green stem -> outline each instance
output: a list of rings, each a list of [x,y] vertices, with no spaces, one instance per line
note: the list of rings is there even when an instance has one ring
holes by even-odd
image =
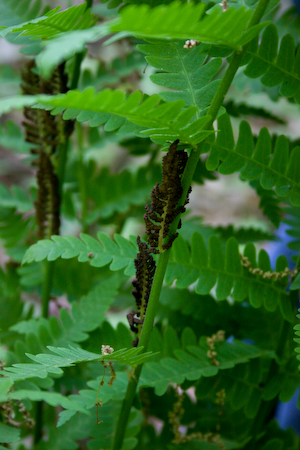
[[[72,79],[70,85],[70,89],[72,90],[77,88],[78,83],[80,75],[80,69],[82,61],[85,55],[86,51],[84,50],[83,52],[77,53],[75,55],[74,67]],[[94,0],[87,0],[85,1],[86,5],[86,10],[92,7],[93,1]]]
[[[144,347],[143,352],[147,350],[153,326],[163,282],[170,254],[170,250],[160,254],[154,278],[141,335],[138,345]],[[142,368],[142,364],[134,370],[127,387],[126,394],[122,406],[116,429],[112,450],[121,450],[132,405]],[[228,90],[244,56],[246,48],[239,52],[235,52],[221,82],[212,102],[207,114],[211,116],[211,121],[207,124],[206,128],[211,128]],[[192,151],[187,163],[182,179],[183,195],[178,205],[184,204],[188,190],[191,184],[192,180],[201,152],[202,144],[197,149]],[[249,23],[248,28],[254,25],[260,21],[270,0],[259,0],[258,4]],[[176,231],[180,217],[178,217],[172,224],[170,232]]]
[[[42,316],[44,318],[48,318],[49,301],[51,293],[52,287],[53,275],[54,269],[54,265],[52,261],[46,261],[45,264],[45,272],[43,281],[42,292]]]
[[[54,268],[54,262],[50,261],[46,261],[44,266],[45,268],[45,272],[42,289],[42,317],[47,318],[49,310],[49,302],[52,288]],[[69,145],[69,138],[67,138],[64,143],[60,145],[59,151],[58,164],[56,172],[59,180],[60,192],[61,198],[63,193],[63,188],[67,158],[67,154]],[[34,436],[34,441],[36,445],[42,438],[43,418],[43,402],[37,402],[36,411],[36,421]],[[70,88],[75,89],[78,83],[81,63],[84,56],[84,52],[76,55],[73,73]],[[86,0],[87,8],[92,7],[93,0]]]
[[[82,209],[81,210],[81,217],[83,233],[87,233],[88,229],[86,222],[87,216],[87,190],[86,181],[83,158],[83,139],[82,126],[78,121],[76,125],[77,133],[78,148],[79,158],[79,163],[78,174],[79,186],[81,198]]]

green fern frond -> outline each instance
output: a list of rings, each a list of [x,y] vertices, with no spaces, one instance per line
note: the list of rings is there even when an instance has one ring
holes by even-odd
[[[260,177],[260,184],[265,189],[270,189],[275,185],[275,191],[278,196],[283,197],[289,196],[290,200],[293,205],[300,205],[300,157],[300,146],[294,147],[290,155],[289,150],[289,140],[284,136],[279,136],[276,140],[274,150],[272,147],[272,140],[267,129],[263,128],[260,133],[255,147],[252,133],[249,124],[243,121],[240,125],[238,142],[235,144],[231,123],[228,115],[224,114],[218,118],[218,128],[219,130],[216,141],[212,144],[209,156],[206,163],[208,170],[214,170],[218,168],[218,171],[223,174],[231,174],[235,172],[240,171],[242,178],[246,180],[254,180]],[[220,165],[218,161],[223,161]]]
[[[170,261],[166,275],[166,284],[170,285],[176,280],[176,287],[180,288],[186,288],[197,281],[195,292],[201,295],[207,295],[216,284],[216,296],[219,301],[231,296],[236,301],[241,301],[248,297],[250,304],[256,308],[263,306],[269,311],[276,311],[278,304],[284,317],[291,322],[295,319],[292,312],[291,302],[283,284],[250,274],[248,270],[242,267],[237,242],[233,237],[226,242],[226,251],[224,255],[221,240],[215,236],[211,236],[209,240],[209,250],[207,250],[202,236],[198,233],[193,233],[190,250],[186,242],[179,236],[173,244]],[[264,250],[260,251],[257,263],[254,244],[248,243],[244,251],[244,256],[248,258],[253,268],[257,266],[265,272],[271,271],[269,256]],[[281,271],[287,267],[286,258],[281,257],[277,259],[276,270]]]
[[[89,9],[86,10],[86,3],[73,6],[61,12],[58,12],[59,7],[50,11],[43,16],[31,22],[27,22],[18,26],[9,28],[0,33],[3,37],[6,33],[16,32],[20,33],[20,36],[29,36],[38,39],[46,39],[55,37],[58,34],[68,32],[74,30],[86,29],[92,26],[96,23],[96,19]]]
[[[171,90],[160,92],[159,96],[166,101],[170,101],[183,100],[186,107],[191,106],[196,107],[197,112],[196,117],[198,118],[202,110],[210,104],[219,84],[220,80],[211,81],[222,65],[222,59],[218,57],[207,62],[207,55],[204,53],[201,44],[192,49],[184,49],[184,41],[164,41],[147,40],[152,45],[138,45],[139,50],[147,55],[146,59],[149,64],[163,72],[152,75],[149,78],[156,84],[161,85]]]
[[[261,77],[261,82],[264,86],[271,87],[280,85],[280,94],[285,97],[294,97],[296,102],[300,103],[300,52],[299,48],[296,50],[294,38],[290,34],[286,34],[281,40],[279,52],[278,51],[278,33],[275,25],[271,24],[265,30],[262,36],[260,44],[258,44],[258,38],[252,41],[247,49],[246,62],[250,60],[244,72],[247,77],[254,78]]]
[[[130,350],[124,349],[118,350],[108,355],[97,354],[86,351],[82,349],[69,346],[69,348],[58,348],[49,346],[48,348],[51,353],[34,355],[28,354],[27,355],[31,360],[35,361],[35,364],[30,364],[26,363],[22,364],[15,364],[11,367],[6,367],[1,373],[15,381],[23,380],[36,377],[41,378],[46,378],[50,374],[59,375],[63,373],[61,368],[74,366],[75,363],[107,360],[112,361],[116,361],[134,366],[144,363],[149,358],[153,355],[149,352],[140,354],[143,349],[142,347],[129,349]]]
[[[8,331],[9,327],[15,324],[20,320],[22,316],[24,305],[21,299],[21,291],[18,280],[18,277],[14,268],[7,264],[4,269],[0,268],[0,307],[1,311],[0,322],[1,338],[2,344],[10,341],[11,337]]]
[[[218,385],[217,389],[213,378],[202,378],[197,385],[195,394],[198,399],[208,399],[213,400],[217,390],[225,389],[226,395],[226,402],[228,401],[234,412],[243,409],[244,413],[247,418],[252,418],[256,417],[262,402],[272,400],[278,396],[282,402],[287,402],[292,398],[299,385],[300,376],[295,363],[294,357],[285,365],[283,365],[281,370],[265,384],[264,381],[264,366],[261,359],[254,359],[245,364],[238,365],[227,371],[220,372],[218,376]]]
[[[264,351],[253,346],[237,340],[232,343],[223,342],[218,345],[217,351],[219,366],[213,366],[207,355],[208,347],[206,343],[202,343],[198,346],[188,346],[186,350],[174,350],[177,359],[165,358],[158,363],[152,362],[148,362],[144,365],[140,380],[140,385],[154,387],[157,395],[163,395],[170,383],[182,384],[185,379],[190,380],[197,380],[202,377],[214,377],[219,371],[231,368],[238,364],[242,364],[248,362],[251,358],[269,357],[273,357],[272,353]]]
[[[47,440],[42,440],[35,446],[35,450],[64,450],[69,449],[75,450],[79,448],[78,442],[89,438],[91,430],[91,424],[95,421],[94,417],[80,414],[78,414],[73,417],[72,416],[76,413],[71,410],[60,411],[63,417],[65,412],[65,414],[69,414],[71,418],[69,422],[59,427],[49,424]]]
[[[279,116],[274,114],[270,111],[264,108],[260,107],[252,106],[248,104],[243,102],[239,103],[232,100],[224,102],[224,106],[228,114],[233,117],[248,116],[260,117],[271,120],[279,124],[285,124],[286,122]]]
[[[0,100],[0,114],[7,113],[13,108],[20,109],[26,106],[32,106],[38,102],[48,110],[52,110],[52,114],[58,114],[65,110],[63,117],[66,121],[75,117],[79,122],[90,121],[90,126],[98,126],[105,123],[105,130],[127,134],[133,128],[129,128],[126,119],[130,122],[145,128],[140,135],[149,136],[156,141],[163,142],[179,139],[183,143],[195,146],[213,132],[201,129],[211,120],[209,116],[201,117],[190,123],[195,114],[195,107],[190,107],[183,110],[185,104],[181,101],[158,104],[160,100],[159,95],[153,95],[142,101],[142,93],[137,91],[126,98],[124,92],[117,90],[104,90],[95,95],[93,88],[81,92],[73,90],[64,95],[50,97],[44,96],[23,96]]]
[[[0,143],[1,147],[5,147],[11,151],[18,153],[24,153],[28,154],[30,149],[30,144],[24,141],[24,138],[20,129],[15,123],[11,121],[7,121],[6,123],[0,126]]]
[[[269,241],[276,240],[273,234],[262,230],[258,228],[248,227],[250,228],[242,227],[237,228],[232,225],[229,225],[225,227],[219,226],[214,229],[214,234],[218,234],[222,239],[227,240],[231,237],[233,237],[237,240],[239,244],[245,244],[250,242]]]
[[[8,208],[3,208],[0,212],[0,238],[5,248],[7,249],[6,252],[9,255],[15,260],[20,262],[22,260],[24,253],[28,246],[27,241],[29,237],[33,234],[36,227],[35,222],[33,217],[25,218],[20,214],[15,213],[14,209]]]
[[[18,442],[20,439],[20,429],[7,425],[3,424],[5,423],[0,423],[0,443],[2,443],[6,444]],[[7,447],[0,446],[0,450],[7,448]]]
[[[23,189],[17,186],[13,186],[10,191],[2,184],[0,182],[0,206],[4,208],[12,208],[17,210],[20,212],[25,212],[29,211],[33,209],[33,200],[28,196],[26,194]]]
[[[137,173],[133,174],[132,172],[126,171],[116,174],[111,174],[108,169],[104,169],[99,173],[95,175],[95,166],[87,168],[86,178],[87,182],[87,197],[92,201],[93,206],[87,217],[87,223],[92,223],[100,219],[107,219],[116,213],[125,214],[131,206],[140,206],[145,205],[150,196],[151,188],[161,179],[161,168],[155,165],[150,172],[145,168],[139,169]]]
[[[102,280],[85,296],[81,298],[79,302],[72,302],[71,314],[64,308],[60,309],[59,320],[54,316],[50,316],[49,320],[42,318],[22,321],[11,327],[11,331],[13,331],[26,336],[30,334],[28,344],[34,339],[40,342],[40,348],[44,351],[47,345],[58,346],[66,346],[71,343],[80,342],[85,341],[89,336],[87,333],[92,331],[101,326],[105,319],[105,313],[109,308],[116,296],[118,291],[117,289],[120,283],[120,278],[116,275]],[[34,351],[27,347],[26,353]],[[25,338],[25,344],[27,343]]]
[[[298,344],[300,344],[300,325],[298,324],[294,327],[296,338],[294,338],[294,341]],[[300,347],[296,347],[295,350],[295,351],[297,354],[297,359],[300,360]],[[297,318],[300,319],[300,315],[298,313]],[[297,311],[300,313],[300,310]],[[298,366],[299,370],[300,370],[300,365],[299,368]]]
[[[216,384],[212,378],[202,378],[197,384],[195,393],[198,400],[210,400],[215,398],[217,390],[225,389],[226,395],[226,402],[228,402],[233,411],[238,411],[242,409],[247,418],[254,418],[256,415],[261,405],[263,394],[263,390],[260,384],[263,379],[263,367],[262,360],[258,358],[250,360],[247,364],[240,364],[229,370],[220,372],[218,376],[218,386],[216,389]]]
[[[69,399],[63,395],[58,393],[42,391],[40,390],[17,389],[13,391],[1,396],[1,402],[6,402],[14,399],[19,400],[23,400],[27,399],[33,401],[44,401],[48,404],[54,407],[61,406],[65,409],[83,413],[88,415],[88,412],[79,404]]]
[[[223,13],[221,8],[214,9],[210,14],[203,17],[205,7],[205,3],[195,4],[194,2],[184,3],[173,2],[169,5],[161,5],[151,9],[147,5],[129,6],[124,9],[120,18],[110,25],[111,32],[130,32],[136,36],[144,38],[154,38],[193,39],[203,42],[216,44],[226,46],[234,49],[238,49],[254,38],[265,25],[261,24],[252,27],[245,31],[251,15],[251,11],[244,8],[235,9],[231,7]],[[138,22],[135,17],[139,18]]]
[[[103,232],[98,232],[97,236],[99,241],[85,234],[81,234],[81,239],[71,236],[52,236],[52,240],[45,240],[39,241],[28,249],[24,258],[23,263],[29,263],[33,261],[41,261],[45,259],[53,261],[60,257],[64,259],[69,259],[78,256],[78,261],[83,262],[90,261],[91,265],[95,267],[101,267],[111,262],[110,269],[114,271],[125,269],[125,274],[131,276],[135,273],[134,260],[137,253],[137,245],[127,240],[120,235],[116,234],[114,241]]]
[[[11,26],[18,25],[25,21],[31,20],[39,16],[41,12],[42,6],[41,0],[22,0],[22,3],[18,0],[0,0],[0,8],[1,26],[9,27]]]
[[[120,79],[129,75],[135,71],[139,71],[145,67],[145,58],[139,51],[133,51],[123,58],[115,58],[110,64],[99,63],[96,72],[89,69],[84,69],[82,73],[79,85],[80,91],[91,86],[97,91],[120,82]]]
[[[170,261],[166,275],[166,284],[171,285],[176,280],[176,287],[181,288],[186,288],[197,281],[195,292],[201,295],[207,295],[216,284],[216,295],[218,300],[222,300],[231,295],[235,301],[242,301],[248,296],[251,304],[257,308],[263,306],[270,311],[274,311],[279,304],[282,313],[287,320],[292,321],[293,317],[291,304],[284,284],[259,276],[250,274],[248,270],[242,267],[239,254],[238,243],[233,237],[227,241],[225,256],[223,250],[221,240],[215,236],[211,236],[209,240],[209,251],[207,251],[203,238],[199,233],[194,233],[191,242],[191,251],[183,238],[179,236],[173,244]],[[131,276],[135,273],[133,261],[136,256],[136,246],[119,235],[115,235],[116,243],[103,233],[99,232],[98,236],[99,242],[87,235],[82,234],[80,239],[71,236],[67,237],[53,236],[51,240],[40,241],[29,248],[24,257],[23,264],[46,259],[54,260],[60,257],[67,259],[78,256],[78,260],[82,262],[91,261],[92,266],[101,267],[111,262],[110,269],[115,270],[125,269],[125,274]],[[271,271],[270,261],[267,253],[261,250],[257,265],[254,245],[248,244],[245,249],[244,256],[248,258],[253,268],[258,267],[265,272]],[[287,266],[287,260],[282,257],[278,259],[276,269],[282,272]]]
[[[272,224],[277,228],[278,228],[281,222],[282,218],[283,212],[280,206],[280,201],[278,197],[273,190],[267,190],[263,188],[260,184],[258,180],[253,180],[255,181],[250,182],[251,187],[253,187],[260,198],[259,208],[260,208],[265,216],[268,217]]]

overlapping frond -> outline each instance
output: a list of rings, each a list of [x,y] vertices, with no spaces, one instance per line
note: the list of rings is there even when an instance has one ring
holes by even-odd
[[[170,261],[166,275],[166,284],[170,285],[176,280],[176,287],[185,288],[196,282],[195,292],[201,295],[207,295],[215,285],[216,287],[216,296],[218,300],[226,299],[229,295],[236,301],[241,301],[248,297],[251,304],[256,308],[263,306],[269,311],[275,311],[278,305],[284,317],[289,321],[293,321],[291,302],[283,284],[273,280],[249,273],[248,269],[242,268],[237,240],[231,237],[227,242],[225,255],[222,246],[222,241],[214,235],[209,238],[209,249],[207,249],[202,236],[198,233],[193,233],[190,250],[186,242],[179,236],[173,244]],[[248,258],[253,268],[258,267],[268,273],[271,269],[269,257],[265,251],[261,249],[257,262],[255,247],[251,243],[246,245],[243,256]],[[286,258],[281,257],[277,259],[276,270],[283,271],[287,266]]]
[[[279,396],[280,401],[285,402],[290,400],[299,386],[300,376],[295,370],[295,359],[294,357],[288,362],[287,366],[283,365],[281,370],[264,385],[264,367],[262,359],[254,359],[245,364],[241,364],[227,371],[220,372],[218,376],[218,387],[213,378],[202,378],[197,385],[195,394],[198,399],[208,399],[212,400],[215,397],[217,390],[225,389],[226,395],[226,400],[234,411],[238,411],[242,409],[247,418],[255,418],[261,406],[262,401],[269,401]]]
[[[93,206],[87,217],[87,222],[91,223],[100,219],[106,219],[117,213],[125,214],[131,206],[140,206],[145,205],[150,196],[151,188],[161,179],[160,167],[156,166],[152,168],[151,173],[145,168],[141,168],[134,174],[129,171],[124,171],[118,174],[111,174],[108,169],[103,169],[99,174],[95,175],[93,168],[87,169],[87,174],[86,178],[87,182],[87,195],[92,202]]]
[[[23,380],[36,377],[41,378],[46,378],[50,374],[59,375],[63,373],[62,367],[70,367],[77,363],[92,361],[103,361],[107,360],[112,361],[116,361],[134,366],[144,363],[147,359],[151,357],[152,353],[149,352],[140,354],[143,348],[144,347],[117,350],[108,355],[97,354],[86,351],[82,349],[69,346],[69,348],[58,348],[49,346],[48,348],[51,353],[34,355],[28,354],[26,355],[35,362],[30,364],[26,363],[22,364],[15,364],[11,367],[5,367],[5,371],[1,371],[2,375],[8,376],[15,381]]]
[[[145,60],[143,54],[138,51],[132,51],[131,53],[122,58],[116,58],[110,63],[106,64],[102,62],[99,64],[96,72],[87,68],[83,70],[79,85],[80,89],[92,86],[98,91],[99,90],[115,84],[120,83],[121,79],[131,74],[135,71],[138,71],[145,68]]]
[[[101,267],[110,263],[110,270],[115,271],[125,269],[125,274],[131,276],[135,273],[134,260],[137,253],[137,244],[127,240],[120,235],[115,234],[114,241],[103,232],[97,232],[98,241],[86,234],[81,234],[81,239],[71,236],[52,236],[52,240],[45,240],[39,241],[28,249],[24,258],[23,263],[29,263],[33,261],[41,261],[45,259],[52,261],[59,258],[68,259],[78,257],[79,262],[85,262],[90,261],[91,265],[95,267]]]
[[[13,186],[10,191],[2,184],[0,182],[0,206],[4,208],[12,208],[18,210],[19,212],[23,212],[30,211],[33,207],[33,201],[24,191],[24,190],[17,186]]]
[[[14,209],[10,208],[3,208],[0,212],[0,237],[2,244],[7,249],[6,253],[13,257],[14,260],[20,261],[22,258],[27,247],[26,243],[28,239],[33,233],[36,226],[33,217],[24,218],[22,214],[16,213]]]
[[[207,56],[203,51],[203,47],[200,45],[190,49],[184,48],[184,41],[172,40],[165,41],[161,40],[158,41],[146,39],[152,45],[139,45],[138,48],[147,55],[146,59],[149,64],[163,72],[152,75],[149,78],[156,84],[161,85],[171,90],[164,91],[159,94],[165,101],[170,101],[183,100],[186,106],[192,106],[196,107],[196,117],[199,117],[201,111],[210,104],[219,84],[220,80],[211,81],[222,65],[222,59],[218,57],[207,62]]]
[[[218,343],[217,352],[219,364],[218,366],[213,365],[207,355],[208,347],[205,341],[196,346],[189,346],[184,350],[180,349],[174,350],[175,358],[164,358],[159,363],[153,362],[148,362],[144,364],[140,380],[140,386],[153,386],[157,395],[163,395],[170,383],[182,384],[185,379],[190,380],[197,380],[203,377],[213,377],[221,370],[229,369],[238,364],[242,364],[248,362],[251,358],[269,357],[273,357],[272,353],[266,352],[251,345],[235,340],[231,344],[227,342]]]
[[[260,131],[258,139],[255,146],[251,129],[248,123],[244,121],[240,124],[239,135],[237,143],[234,140],[231,123],[228,115],[224,114],[218,118],[218,134],[216,140],[211,147],[209,156],[206,163],[209,170],[213,170],[218,169],[221,174],[231,174],[240,170],[241,177],[246,180],[254,180],[259,178],[261,186],[265,189],[270,189],[275,187],[275,191],[278,196],[283,197],[289,196],[290,200],[293,205],[300,205],[300,146],[295,146],[290,154],[289,147],[289,140],[284,136],[279,136],[276,140],[274,148],[272,148],[272,141],[268,131],[265,127]]]
[[[234,49],[238,49],[243,45],[252,40],[264,26],[264,24],[257,25],[245,31],[251,15],[251,11],[244,8],[229,8],[224,12],[218,8],[214,9],[210,14],[203,17],[205,10],[205,3],[196,4],[192,2],[182,4],[181,2],[174,2],[169,5],[160,5],[150,10],[149,5],[129,6],[125,8],[120,18],[110,25],[111,31],[116,32],[126,31],[143,38],[158,38],[193,39],[204,42],[227,46]],[[139,20],[135,20],[138,16]]]
[[[295,334],[298,337],[294,338],[294,339],[297,344],[300,344],[300,325],[298,324],[294,326]],[[297,354],[297,359],[300,360],[300,347],[296,347],[295,350]],[[300,315],[297,315],[297,318],[300,319]],[[300,310],[297,311],[300,313]],[[300,367],[299,365],[299,369],[300,371]]]
[[[265,30],[259,43],[258,38],[252,41],[247,49],[246,62],[250,60],[244,72],[248,77],[253,78],[261,77],[261,83],[265,86],[272,87],[280,85],[280,94],[285,97],[294,97],[296,102],[300,103],[300,50],[295,45],[295,41],[292,35],[286,34],[281,41],[279,51],[278,50],[278,33],[275,25],[271,24]]]
[[[15,427],[10,426],[5,424],[1,422],[0,425],[0,443],[8,444],[11,443],[18,442],[20,439],[20,432],[21,430]],[[6,447],[0,446],[0,450],[1,450],[8,447]]]
[[[270,311],[274,311],[279,304],[282,313],[287,320],[292,321],[293,317],[290,299],[285,288],[284,277],[278,282],[271,278],[251,274],[248,269],[242,267],[237,241],[234,237],[229,239],[226,244],[226,253],[224,253],[221,239],[211,235],[209,242],[209,251],[207,249],[202,236],[198,233],[194,233],[191,242],[191,249],[180,235],[173,244],[170,261],[166,275],[166,282],[169,286],[176,280],[176,287],[181,288],[186,288],[197,281],[195,291],[201,295],[207,295],[216,284],[216,295],[218,300],[222,300],[231,295],[235,301],[241,301],[248,297],[251,304],[257,308],[263,306]],[[120,236],[115,234],[115,242],[103,233],[99,232],[97,237],[101,243],[87,235],[82,234],[80,239],[70,236],[62,237],[53,235],[52,240],[40,241],[29,248],[25,255],[23,263],[28,263],[45,259],[54,260],[60,257],[66,259],[76,257],[82,262],[91,261],[91,265],[99,268],[111,262],[110,270],[120,270],[125,268],[125,274],[131,276],[135,273],[133,261],[136,256],[136,245]],[[253,268],[257,267],[268,273],[271,269],[269,257],[264,250],[260,251],[257,263],[256,259],[256,252],[253,244],[247,244],[243,255],[248,258]],[[277,259],[276,271],[283,271],[287,266],[286,258],[281,257]]]
[[[70,400],[65,396],[59,393],[42,391],[36,389],[34,390],[24,389],[14,391],[10,392],[5,395],[1,395],[1,402],[6,402],[14,399],[23,400],[27,399],[33,401],[44,401],[50,405],[55,407],[57,406],[61,406],[65,409],[83,413],[88,414],[86,410],[80,405],[74,401]]]
[[[24,141],[22,133],[19,127],[15,123],[11,121],[7,121],[5,124],[1,125],[0,130],[0,145],[14,152],[21,153],[29,153],[30,145]]]
[[[32,106],[38,102],[48,110],[52,110],[52,114],[57,114],[65,111],[63,116],[65,120],[76,118],[79,122],[90,121],[90,126],[98,126],[105,123],[105,130],[126,134],[133,131],[141,132],[141,127],[145,128],[140,135],[150,136],[153,140],[161,142],[172,141],[178,139],[183,143],[194,146],[206,138],[213,131],[201,130],[210,120],[210,116],[204,116],[191,122],[195,114],[195,107],[184,108],[184,101],[179,101],[159,104],[160,100],[159,95],[152,95],[142,101],[142,95],[139,90],[126,97],[123,91],[106,89],[95,95],[93,88],[81,92],[74,90],[62,95],[50,97],[44,96],[23,96],[0,100],[0,114],[6,113],[14,108],[19,109],[25,106]],[[139,126],[138,129],[134,129],[127,121]]]
[[[1,26],[9,27],[12,26],[17,25],[25,21],[34,19],[41,13],[42,5],[42,0],[22,0],[22,3],[18,0],[0,0],[0,8]]]
[[[80,342],[85,341],[89,336],[87,333],[92,331],[101,326],[105,319],[105,312],[107,311],[117,295],[117,289],[121,279],[116,275],[113,276],[102,280],[85,296],[81,298],[79,302],[73,302],[70,314],[65,308],[60,309],[59,319],[54,316],[50,316],[49,320],[42,318],[22,321],[11,327],[11,330],[23,335],[29,339],[25,339],[25,345],[28,349],[23,353],[35,351],[27,346],[34,340],[40,344],[40,351],[45,351],[47,345],[58,346],[66,346],[71,343]]]
[[[255,181],[250,182],[251,187],[253,187],[260,198],[259,208],[260,208],[265,216],[268,217],[272,224],[277,228],[278,228],[281,222],[283,213],[282,209],[280,206],[280,199],[272,189],[267,190],[263,188],[260,184],[258,180],[253,180]]]
[[[96,23],[96,19],[89,9],[86,10],[86,3],[73,6],[61,12],[58,11],[59,7],[50,11],[43,16],[30,22],[4,30],[0,34],[3,36],[9,32],[17,32],[24,36],[28,36],[39,39],[46,39],[55,37],[58,34],[68,32],[74,30],[86,29],[92,26]]]

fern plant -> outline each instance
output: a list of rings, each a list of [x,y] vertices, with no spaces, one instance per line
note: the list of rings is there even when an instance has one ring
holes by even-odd
[[[1,167],[0,204],[1,273],[0,277],[0,448],[40,450],[91,449],[123,450],[196,449],[299,449],[300,441],[295,431],[282,429],[275,410],[279,401],[288,402],[298,390],[300,377],[296,354],[300,354],[297,309],[300,274],[299,242],[300,170],[299,138],[289,130],[290,113],[298,114],[300,83],[300,54],[293,9],[282,14],[279,0],[213,1],[116,0],[72,2],[65,8],[37,1],[11,2],[0,0],[1,36],[27,54],[20,77],[13,68],[0,67],[0,77],[13,79],[14,94],[0,97],[0,115],[10,115],[0,128],[0,140],[9,179]],[[235,190],[248,191],[261,211],[260,222],[242,223],[240,210],[236,219],[218,201],[227,180],[233,180]],[[219,226],[211,226],[204,204],[211,191],[207,186],[216,186],[212,210],[224,219]],[[260,96],[260,105],[249,101],[242,87],[254,85]],[[271,248],[281,240],[281,249],[274,258]],[[284,226],[291,237],[290,242],[279,235]],[[279,100],[284,113],[277,112],[275,102]],[[24,155],[20,169],[19,154]]]

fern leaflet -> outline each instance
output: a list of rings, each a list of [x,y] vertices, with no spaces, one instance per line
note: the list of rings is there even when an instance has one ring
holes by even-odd
[[[79,122],[90,121],[90,126],[98,126],[106,122],[105,130],[127,134],[132,129],[128,129],[127,120],[146,129],[140,135],[150,136],[155,141],[164,142],[178,139],[183,143],[195,146],[214,131],[201,130],[210,120],[209,116],[201,117],[190,123],[196,112],[194,106],[183,110],[184,105],[182,101],[158,104],[160,100],[159,95],[152,95],[141,102],[143,96],[138,90],[126,98],[122,91],[106,89],[95,95],[93,88],[80,92],[73,90],[64,95],[50,97],[44,96],[21,96],[0,100],[0,113],[6,113],[15,108],[19,109],[25,106],[32,106],[38,102],[43,105],[54,114],[58,114],[65,110],[63,117],[66,121],[76,117]]]
[[[264,31],[260,44],[258,46],[258,38],[252,41],[247,49],[246,62],[250,60],[244,72],[248,77],[253,78],[261,77],[261,82],[264,86],[271,87],[280,85],[280,94],[285,97],[294,97],[296,102],[300,103],[300,50],[295,48],[295,41],[291,34],[286,34],[282,39],[278,53],[278,33],[275,25],[271,24]]]
[[[150,386],[155,387],[155,391],[157,395],[163,395],[170,383],[182,384],[185,379],[190,380],[196,380],[202,377],[214,377],[219,371],[231,368],[238,364],[242,364],[248,362],[251,358],[268,357],[273,357],[272,352],[266,352],[251,345],[236,340],[231,344],[224,342],[219,344],[217,349],[218,355],[219,367],[213,366],[207,355],[208,346],[205,342],[196,347],[194,346],[189,346],[184,350],[178,349],[173,351],[177,359],[167,358],[162,359],[159,363],[153,362],[149,362],[144,365],[140,380],[140,386]]]
[[[28,249],[24,258],[23,263],[28,263],[34,261],[40,261],[45,259],[54,260],[60,257],[67,259],[77,256],[80,262],[90,261],[92,266],[97,267],[101,267],[111,262],[110,269],[114,271],[126,268],[125,274],[132,276],[135,272],[134,262],[133,261],[137,253],[137,246],[120,235],[115,234],[115,242],[103,232],[98,232],[97,236],[100,242],[93,238],[85,234],[81,234],[81,240],[72,236],[60,237],[62,236],[52,236],[52,240],[47,240],[39,241]]]
[[[237,49],[253,39],[265,25],[261,24],[252,27],[245,31],[251,15],[251,10],[230,8],[222,14],[222,10],[217,8],[203,18],[205,7],[204,3],[196,4],[192,3],[183,3],[174,2],[169,5],[161,5],[155,8],[151,9],[146,5],[132,6],[125,8],[120,18],[110,25],[111,31],[115,32],[126,31],[143,38],[166,38],[171,37],[177,39],[194,39],[203,42],[211,43],[231,47],[229,48]],[[135,17],[139,17],[138,22]]]
[[[86,9],[86,3],[71,7],[61,12],[58,12],[59,7],[50,11],[43,16],[30,22],[27,22],[23,24],[3,30],[0,35],[4,36],[8,33],[13,32],[17,32],[24,36],[28,36],[39,39],[46,39],[55,37],[58,34],[74,30],[83,29],[87,29],[95,24],[96,20],[93,14],[91,14],[90,9]]]
[[[124,349],[118,350],[108,355],[95,354],[82,349],[69,346],[69,348],[57,348],[49,346],[48,349],[54,354],[41,354],[35,355],[27,354],[28,357],[33,360],[37,364],[15,364],[11,367],[5,367],[5,371],[1,371],[2,375],[9,376],[12,380],[17,381],[37,377],[42,378],[46,378],[48,374],[52,374],[59,375],[63,373],[61,367],[70,367],[77,363],[91,361],[100,361],[104,360],[116,361],[134,366],[144,363],[153,354],[150,352],[139,354],[143,349],[142,347],[129,349],[130,350]]]
[[[18,0],[0,0],[0,9],[1,25],[9,27],[20,24],[26,20],[31,20],[37,17],[40,13],[42,4],[41,0],[22,0],[22,3]]]
[[[107,311],[117,295],[117,289],[120,282],[119,275],[115,275],[106,279],[101,280],[94,289],[91,289],[87,295],[81,298],[79,302],[72,302],[71,314],[64,308],[60,309],[59,320],[54,316],[50,316],[49,321],[42,317],[37,320],[31,319],[27,321],[22,321],[11,327],[11,330],[26,335],[33,334],[35,340],[40,342],[40,348],[46,351],[46,345],[65,346],[72,343],[85,341],[90,336],[86,333],[92,331],[101,326],[105,319],[105,312]],[[34,351],[27,348],[27,352]],[[27,340],[29,344],[32,338]]]
[[[249,124],[244,121],[240,123],[239,136],[237,143],[235,145],[231,123],[228,115],[224,114],[218,118],[218,128],[219,130],[216,141],[212,144],[209,156],[206,163],[209,170],[214,170],[218,168],[219,172],[223,174],[230,174],[239,171],[241,172],[241,177],[246,180],[253,180],[260,178],[261,186],[265,189],[270,189],[275,185],[275,191],[278,196],[283,197],[289,196],[290,200],[293,205],[300,205],[300,146],[294,147],[290,155],[289,150],[289,140],[284,136],[279,136],[276,140],[274,149],[272,149],[272,141],[269,133],[267,129],[263,128],[260,133],[255,147],[252,134]],[[219,165],[220,160],[223,162]]]
[[[139,45],[138,48],[147,55],[146,59],[149,64],[158,69],[165,72],[149,76],[154,83],[173,90],[164,91],[159,94],[163,100],[168,101],[184,100],[186,106],[192,106],[196,107],[196,117],[199,117],[202,110],[210,104],[219,84],[219,80],[210,82],[220,68],[222,63],[222,58],[217,58],[213,59],[205,64],[207,56],[203,51],[202,45],[197,46],[193,49],[188,49],[184,48],[184,41],[163,41],[147,40],[153,45]]]

